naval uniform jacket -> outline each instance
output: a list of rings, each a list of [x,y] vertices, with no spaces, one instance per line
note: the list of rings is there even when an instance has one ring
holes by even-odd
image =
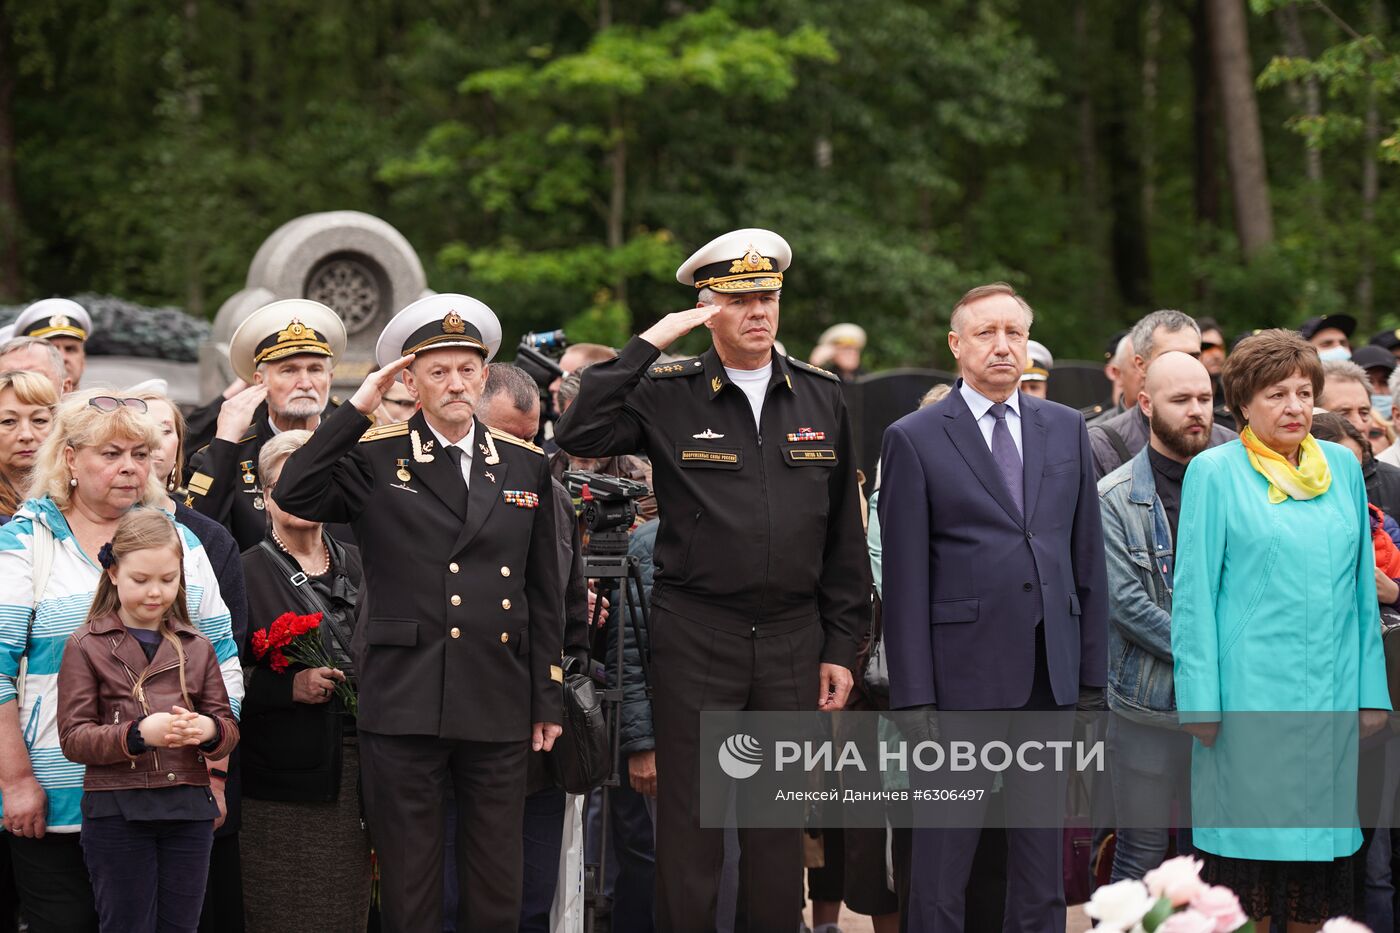
[[[556,439],[564,450],[583,458],[645,451],[651,458],[660,521],[655,552],[654,605],[689,619],[729,624],[746,622],[754,627],[806,617],[820,620],[826,636],[821,661],[852,668],[869,621],[870,579],[861,521],[853,439],[838,377],[776,353],[758,430],[743,389],[731,383],[713,347],[700,357],[654,366],[659,350],[635,336],[616,359],[589,366],[583,373],[579,394],[556,426]]]
[[[350,523],[359,542],[364,574],[353,652],[358,672],[359,729],[380,734],[434,736],[449,740],[512,741],[529,739],[532,722],[562,722],[562,586],[555,534],[554,494],[546,460],[540,449],[476,422],[468,492],[458,466],[439,448],[421,410],[407,422],[371,429],[371,420],[346,404],[325,419],[306,445],[286,460],[274,493],[278,506],[307,520]]]
[[[240,552],[256,546],[267,533],[268,521],[265,510],[264,491],[258,468],[258,459],[263,445],[275,435],[269,420],[268,406],[264,403],[256,409],[252,423],[242,439],[235,443],[215,438],[191,456],[187,469],[185,505],[224,525],[234,536]],[[341,525],[326,529],[342,543],[357,544],[348,530]],[[322,415],[322,421],[336,408],[337,403],[333,400]]]

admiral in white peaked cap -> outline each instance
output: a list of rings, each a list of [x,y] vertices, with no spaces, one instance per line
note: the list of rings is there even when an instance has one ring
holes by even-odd
[[[88,311],[75,301],[63,298],[48,298],[31,304],[22,311],[14,323],[13,336],[28,336],[43,339],[58,337],[67,337],[85,341],[92,332],[91,318]]]
[[[745,228],[727,233],[715,238],[691,255],[677,270],[676,279],[682,284],[726,294],[777,290],[783,286],[783,273],[791,263],[792,251],[786,240],[775,232],[759,228]]]

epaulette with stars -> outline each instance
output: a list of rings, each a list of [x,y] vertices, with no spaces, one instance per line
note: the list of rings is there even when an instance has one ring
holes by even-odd
[[[647,375],[652,378],[662,378],[686,375],[695,375],[703,373],[703,362],[697,358],[693,358],[657,364],[648,368]]]
[[[409,432],[409,422],[398,422],[373,427],[364,432],[360,439],[360,443],[370,442],[404,435]]]
[[[787,356],[788,362],[793,366],[801,370],[824,377],[838,383],[842,382],[840,377],[834,373],[793,357]]]
[[[544,452],[543,449],[532,443],[523,440],[515,436],[491,427],[486,428],[493,439],[501,441],[525,448],[543,456]]]

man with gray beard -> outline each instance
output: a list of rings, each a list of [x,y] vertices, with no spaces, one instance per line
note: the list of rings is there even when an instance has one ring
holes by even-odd
[[[1109,614],[1109,663],[1107,704],[1113,715],[1109,723],[1110,775],[1115,811],[1120,817],[1111,879],[1139,878],[1162,861],[1168,849],[1174,793],[1183,815],[1174,825],[1190,826],[1184,814],[1190,800],[1176,792],[1188,787],[1192,736],[1177,729],[1171,646],[1172,575],[1183,480],[1190,460],[1217,442],[1213,433],[1213,386],[1205,366],[1185,352],[1169,351],[1151,363],[1138,401],[1150,428],[1148,442],[1138,454],[1098,482],[1108,572]],[[1190,853],[1189,837],[1184,829],[1178,830],[1178,852]]]
[[[233,535],[242,551],[257,545],[266,534],[265,494],[256,472],[261,446],[274,435],[291,429],[315,430],[328,406],[335,361],[346,345],[346,331],[338,314],[328,306],[306,299],[288,299],[260,307],[241,323],[229,343],[229,357],[234,371],[248,386],[222,403],[213,440],[191,456],[188,468],[186,505],[222,523]]]

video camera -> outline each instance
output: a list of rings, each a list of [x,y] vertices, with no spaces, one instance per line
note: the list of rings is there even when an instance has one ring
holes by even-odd
[[[627,533],[637,516],[639,508],[637,500],[649,494],[650,490],[645,483],[590,471],[567,471],[564,475],[565,485],[576,503],[576,510],[588,534],[588,542],[585,548],[590,554],[605,555],[625,555],[627,551]]]
[[[560,329],[549,332],[540,333],[530,332],[523,335],[517,348],[515,364],[532,377],[546,398],[549,384],[564,374],[556,359],[567,346],[567,339],[564,330]]]

